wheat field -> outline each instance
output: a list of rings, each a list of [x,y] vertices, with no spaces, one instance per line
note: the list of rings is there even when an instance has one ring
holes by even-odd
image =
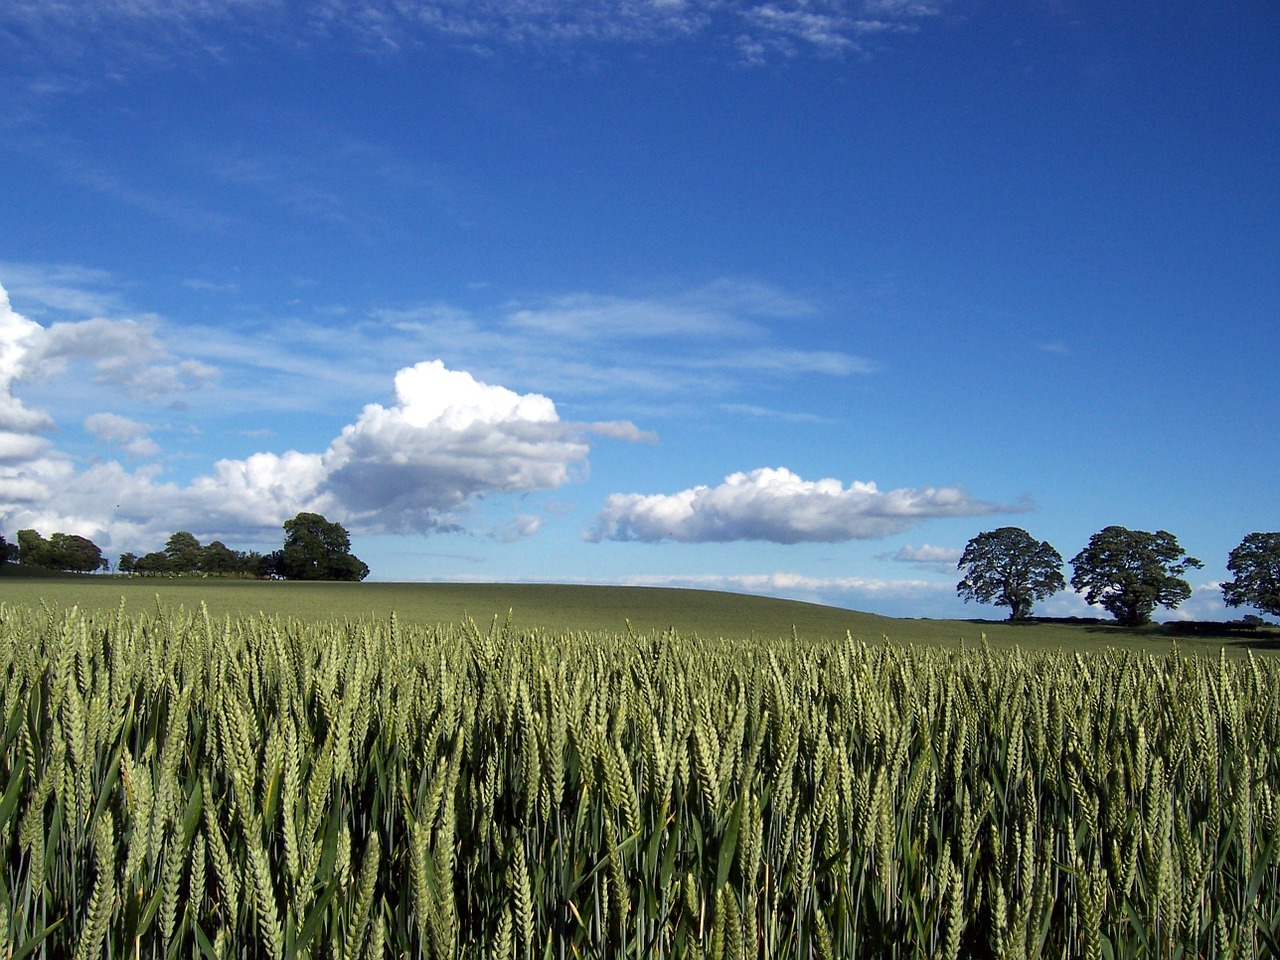
[[[495,622],[422,627],[387,619],[311,622],[279,617],[216,618],[204,612],[105,613],[0,604],[0,844],[0,927],[7,957],[469,957],[484,958],[1260,957],[1280,955],[1280,662],[1270,658],[956,650],[844,639],[723,640],[665,633],[552,632]]]

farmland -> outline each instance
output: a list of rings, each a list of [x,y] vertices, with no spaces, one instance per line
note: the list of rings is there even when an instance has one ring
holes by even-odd
[[[1036,644],[1014,647],[993,624],[931,625],[740,597],[570,588],[420,590],[329,587],[191,584],[190,598],[149,585],[121,602],[121,581],[96,597],[79,581],[32,583],[45,602],[0,605],[2,916],[11,947],[61,956],[803,957],[1268,956],[1280,929],[1280,661],[1261,653],[1170,653],[1164,640],[1136,653],[1137,636],[1035,624]],[[723,629],[688,629],[721,606]],[[766,613],[812,618],[779,629]],[[883,640],[888,627],[909,634],[916,643]],[[622,628],[593,626],[597,617],[623,618]],[[964,631],[1001,635],[986,644]]]
[[[385,583],[301,583],[209,578],[119,577],[9,577],[0,579],[3,600],[35,607],[45,604],[89,612],[115,611],[122,602],[131,613],[154,612],[158,606],[173,610],[208,611],[213,618],[276,615],[305,620],[384,619],[395,613],[402,622],[429,626],[473,620],[481,624],[511,616],[513,628],[616,633],[662,631],[725,639],[769,639],[794,635],[811,639],[852,637],[874,643],[886,637],[899,644],[976,645],[985,637],[993,646],[1043,650],[1099,651],[1114,647],[1149,653],[1166,653],[1175,648],[1214,656],[1224,647],[1232,657],[1250,650],[1260,654],[1280,649],[1280,629],[1260,630],[1254,634],[1171,638],[1157,625],[1128,630],[1111,624],[1009,623],[1005,621],[959,621],[891,618],[812,603],[705,590],[553,584]]]

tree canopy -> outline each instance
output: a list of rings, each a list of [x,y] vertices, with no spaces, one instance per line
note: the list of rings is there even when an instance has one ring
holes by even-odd
[[[1271,615],[1280,616],[1280,532],[1250,533],[1230,554],[1227,566],[1235,578],[1222,584],[1224,601],[1229,606],[1252,606]]]
[[[311,580],[361,581],[369,574],[369,567],[350,553],[350,539],[347,531],[341,524],[328,521],[317,513],[302,512],[284,523],[285,541],[276,561],[277,572],[288,579]]]
[[[1189,569],[1204,566],[1198,559],[1188,556],[1172,534],[1163,530],[1155,532],[1137,531],[1114,525],[1092,535],[1086,548],[1071,560],[1073,571],[1071,587],[1085,593],[1086,602],[1104,607],[1123,626],[1137,626],[1147,623],[1157,605],[1173,610],[1191,595],[1191,586],[1182,576]]]
[[[201,568],[204,549],[197,538],[189,531],[177,531],[168,538],[163,552],[168,561],[167,566],[170,571],[178,573],[188,573],[197,571]]]
[[[47,540],[33,529],[18,530],[19,559],[21,563],[51,570],[88,573],[106,568],[110,565],[102,556],[100,548],[91,540],[82,536],[56,532]]]
[[[957,566],[964,574],[956,589],[965,601],[973,600],[1010,607],[1009,620],[1022,619],[1030,615],[1035,601],[1049,596],[1065,588],[1065,580],[1061,571],[1062,557],[1048,542],[1038,541],[1023,529],[1014,527],[1003,527],[996,530],[982,533],[969,541]]]

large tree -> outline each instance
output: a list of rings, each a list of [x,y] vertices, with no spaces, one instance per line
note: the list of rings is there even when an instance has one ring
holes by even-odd
[[[1235,579],[1222,583],[1224,602],[1230,606],[1248,605],[1275,616],[1280,616],[1280,532],[1259,533],[1250,533],[1230,554],[1227,566]]]
[[[1003,527],[996,530],[982,533],[969,541],[957,566],[964,574],[956,589],[966,602],[971,600],[1010,607],[1009,620],[1024,619],[1030,615],[1035,601],[1050,596],[1066,587],[1062,571],[1062,557],[1048,542],[1038,541],[1023,529],[1014,527]]]
[[[369,568],[350,552],[350,539],[348,533],[340,524],[328,521],[319,514],[304,512],[284,523],[285,538],[279,557],[279,573],[287,579],[357,581],[363,580],[369,574]]]
[[[109,562],[103,556],[99,547],[92,541],[82,536],[55,532],[49,540],[53,553],[53,562],[59,570],[88,573],[109,567]]]
[[[200,569],[203,558],[203,548],[198,539],[188,531],[178,531],[171,535],[166,542],[164,552],[168,559],[168,567],[170,571],[178,573],[191,573]]]
[[[1087,603],[1100,605],[1114,616],[1117,622],[1125,626],[1139,626],[1148,622],[1157,604],[1172,610],[1191,595],[1191,586],[1182,576],[1188,569],[1203,567],[1201,561],[1188,555],[1171,533],[1162,530],[1154,533],[1112,525],[1093,535],[1084,550],[1071,560],[1073,571],[1071,587],[1084,592]]]

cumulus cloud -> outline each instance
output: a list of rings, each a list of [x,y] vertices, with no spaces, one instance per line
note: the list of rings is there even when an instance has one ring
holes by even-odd
[[[325,476],[320,488],[345,506],[349,515],[362,523],[390,531],[434,529],[442,516],[472,498],[487,493],[552,489],[569,481],[573,467],[586,459],[588,427],[561,424],[553,402],[542,394],[518,394],[504,387],[482,383],[466,372],[449,370],[436,359],[401,370],[395,377],[396,404],[389,408],[373,403],[335,439],[322,459]]]
[[[129,471],[114,461],[79,470],[68,458],[51,455],[32,434],[0,434],[0,520],[12,525],[63,530],[106,539],[103,545],[144,545],[175,529],[190,529],[198,535],[260,539],[277,534],[283,521],[301,511],[317,511],[357,532],[422,532],[460,529],[459,517],[474,501],[492,494],[550,490],[569,482],[584,469],[592,435],[640,441],[649,436],[625,420],[598,424],[562,422],[551,398],[485,383],[436,359],[401,369],[394,379],[395,403],[369,405],[320,452],[260,452],[246,458],[219,460],[208,473],[184,485],[162,481],[155,466]],[[138,456],[153,454],[148,426],[112,413],[96,413],[85,419],[86,430]],[[539,529],[540,517],[525,513],[494,535],[508,539],[531,536]]]
[[[52,419],[46,412],[29,410],[12,392],[14,385],[27,373],[28,355],[43,333],[43,327],[12,310],[7,290],[0,284],[0,430],[27,433],[48,429],[54,425]]]
[[[562,423],[551,398],[535,393],[522,394],[477,380],[467,372],[450,369],[436,359],[399,370],[395,377],[395,404],[370,404],[320,453],[259,453],[245,459],[218,461],[212,474],[195,480],[184,495],[214,507],[235,528],[275,528],[300,510],[318,511],[361,532],[399,533],[458,530],[457,512],[476,499],[492,494],[549,490],[569,482],[586,461],[591,434],[630,438],[644,436],[633,425]],[[529,536],[538,529],[535,520],[522,516],[511,529],[516,536]]]
[[[929,518],[985,515],[1028,509],[1026,505],[997,504],[975,499],[960,487],[904,488],[883,492],[874,483],[854,481],[847,488],[837,479],[806,480],[784,468],[763,468],[731,474],[717,487],[699,486],[672,494],[611,494],[586,538],[594,541],[619,540],[700,542],[767,541],[779,543],[826,542],[879,538],[900,533]]]

